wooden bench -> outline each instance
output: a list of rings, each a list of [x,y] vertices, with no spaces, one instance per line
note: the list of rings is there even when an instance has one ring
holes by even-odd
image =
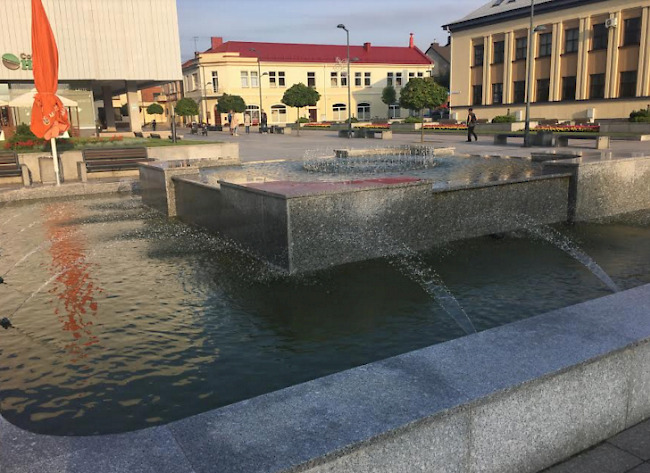
[[[184,135],[176,135],[176,140],[178,141],[182,140],[183,136]],[[169,140],[172,140],[173,138],[171,134],[168,137]]]
[[[292,133],[292,129],[290,127],[272,126],[271,128],[271,132],[277,134],[290,134]]]
[[[162,139],[160,134],[156,133],[150,133],[149,138],[154,139]]]
[[[26,165],[19,163],[18,155],[13,151],[0,151],[0,178],[6,177],[9,178],[13,178],[20,177],[24,186],[31,186],[31,179],[29,170]]]
[[[595,141],[596,145],[596,149],[601,150],[610,148],[610,137],[601,135],[597,136],[590,136],[568,135],[556,135],[556,147],[569,147],[569,140],[591,140]]]
[[[341,138],[348,138],[349,131],[348,129],[344,129],[342,130],[338,130],[338,137]],[[352,136],[354,136],[354,130],[352,130]]]
[[[518,133],[499,133],[494,136],[494,145],[507,145],[508,143],[508,139],[511,138],[522,138],[525,136],[522,134]]]
[[[87,182],[87,173],[115,171],[138,170],[138,163],[153,161],[155,160],[148,157],[146,148],[123,148],[121,149],[87,149],[83,150],[83,161],[77,163],[79,179],[83,182]]]
[[[376,138],[385,140],[389,140],[393,138],[392,131],[390,130],[380,130],[372,129],[356,128],[354,131],[355,138]]]
[[[141,132],[134,132],[134,136],[137,138],[144,138],[144,134]]]

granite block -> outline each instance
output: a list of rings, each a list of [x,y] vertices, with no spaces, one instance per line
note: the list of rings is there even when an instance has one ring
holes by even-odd
[[[411,473],[417,471],[444,473],[464,473],[468,471],[467,463],[469,448],[469,413],[465,411],[451,416],[446,416],[405,429],[394,435],[374,441],[366,447],[322,464],[303,470],[309,473],[336,473],[343,472],[366,473]]]
[[[641,460],[606,443],[593,449],[583,453],[575,457],[564,463],[547,470],[543,473],[627,473],[632,468],[641,463]]]
[[[620,432],[624,428],[627,399],[627,372],[630,361],[629,352],[623,352],[575,369],[563,374],[508,392],[472,410],[470,471],[474,473],[534,473],[552,465]]]
[[[332,459],[346,454],[350,455],[370,440],[430,417],[459,404],[462,400],[456,391],[434,380],[423,380],[397,369],[375,363],[296,386],[174,423],[169,427],[198,473],[218,471],[222,473],[265,473],[285,471],[324,456]],[[407,447],[396,439],[391,448]],[[360,456],[348,460],[360,462]],[[436,427],[430,432],[437,432]]]
[[[634,351],[634,356],[630,371],[630,395],[628,408],[627,427],[631,427],[646,419],[650,419],[650,342],[646,341],[639,346]],[[650,318],[650,309],[646,305],[647,318]]]

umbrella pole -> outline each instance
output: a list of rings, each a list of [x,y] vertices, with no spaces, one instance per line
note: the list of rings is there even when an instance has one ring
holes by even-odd
[[[51,138],[51,143],[54,169],[56,178],[56,185],[60,187],[60,179],[59,172],[58,157],[57,153],[56,140],[55,138]]]

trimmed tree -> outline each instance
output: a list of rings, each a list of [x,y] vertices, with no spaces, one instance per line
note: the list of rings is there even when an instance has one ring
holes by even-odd
[[[281,101],[284,104],[290,107],[295,107],[297,110],[297,125],[298,123],[297,133],[299,136],[300,126],[299,120],[300,118],[300,108],[307,106],[315,106],[320,99],[320,94],[313,88],[307,86],[302,83],[292,85],[288,90],[286,90]]]
[[[383,89],[382,94],[382,102],[388,106],[388,117],[390,120],[390,106],[395,104],[397,101],[397,96],[396,89],[392,85],[388,85]]]
[[[165,112],[163,108],[160,104],[156,103],[153,103],[148,106],[146,110],[149,115],[161,115]]]
[[[175,110],[176,115],[183,117],[193,117],[199,115],[199,110],[198,105],[193,99],[185,97],[179,100],[176,105]]]
[[[424,110],[428,108],[431,109],[439,107],[448,100],[448,90],[435,82],[434,78],[412,78],[401,91],[399,103],[401,107],[415,111],[420,111],[423,118]],[[424,142],[424,121],[421,128],[421,142]]]
[[[241,96],[235,95],[224,94],[218,101],[217,106],[217,111],[220,113],[227,113],[231,111],[237,113],[244,113],[246,110],[246,104],[244,100]]]

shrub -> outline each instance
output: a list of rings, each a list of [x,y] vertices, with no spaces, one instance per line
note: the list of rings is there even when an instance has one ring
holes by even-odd
[[[308,123],[311,121],[306,117],[301,117],[296,121],[299,123]]]
[[[643,110],[634,111],[630,114],[630,118],[629,121],[634,122],[650,122],[650,110],[646,109],[641,109]]]
[[[492,123],[515,123],[516,121],[515,116],[511,115],[506,115],[502,116],[496,116],[492,121]]]
[[[417,117],[410,116],[405,119],[404,119],[403,123],[408,124],[418,123],[422,123],[423,121],[421,118]]]
[[[347,120],[345,120],[345,123],[349,123],[349,122],[353,123],[357,123],[360,121],[355,117],[351,117],[351,119]]]

